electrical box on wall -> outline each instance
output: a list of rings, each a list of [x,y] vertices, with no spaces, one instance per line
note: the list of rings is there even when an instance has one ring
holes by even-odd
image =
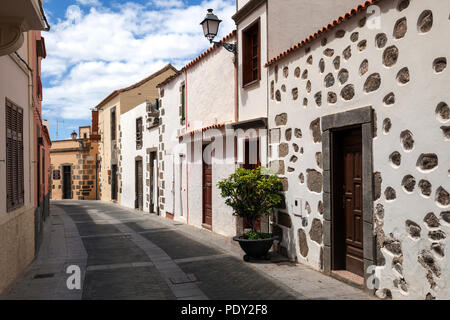
[[[292,204],[292,211],[295,216],[303,217],[302,216],[302,199],[300,198],[294,198]]]

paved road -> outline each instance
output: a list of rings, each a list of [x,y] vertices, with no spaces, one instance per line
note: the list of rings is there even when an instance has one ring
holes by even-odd
[[[257,272],[239,259],[221,249],[206,245],[187,236],[177,230],[175,225],[171,226],[153,219],[131,212],[116,205],[97,202],[55,201],[52,205],[52,211],[50,230],[46,231],[47,241],[43,246],[39,257],[25,277],[16,284],[8,294],[7,299],[152,299],[156,300],[175,299],[298,299],[303,297],[291,289],[275,281],[261,272]],[[71,264],[79,266],[82,271],[82,290],[68,291],[66,281],[70,275],[64,271]]]

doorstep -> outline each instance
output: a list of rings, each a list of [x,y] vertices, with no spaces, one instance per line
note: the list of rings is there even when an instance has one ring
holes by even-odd
[[[346,270],[333,270],[330,275],[340,281],[359,289],[364,289],[364,278],[360,276]]]

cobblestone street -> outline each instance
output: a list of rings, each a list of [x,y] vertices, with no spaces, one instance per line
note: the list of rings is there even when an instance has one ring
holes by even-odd
[[[232,299],[273,300],[305,299],[374,299],[361,291],[303,266],[289,262],[265,262],[245,263],[241,257],[240,249],[232,244],[229,239],[179,223],[102,202],[52,201],[50,220],[46,222],[45,239],[38,257],[23,276],[6,292],[2,299],[148,299],[152,300],[183,299],[214,299],[225,300]],[[82,290],[68,290],[66,283],[69,276],[66,271],[70,265],[80,266]]]

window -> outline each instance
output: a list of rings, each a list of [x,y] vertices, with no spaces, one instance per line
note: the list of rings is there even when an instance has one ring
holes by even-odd
[[[17,106],[6,99],[6,129],[7,133],[6,138],[6,175],[7,179],[6,183],[7,187],[7,212],[11,211],[23,205],[24,203],[24,171],[23,138],[23,109]]]
[[[87,139],[87,133],[84,133],[83,136],[84,139]]]
[[[112,141],[116,140],[116,111],[115,106],[111,111],[111,122],[110,120],[111,128],[111,139]]]
[[[186,116],[186,88],[185,83],[183,83],[180,88],[180,93],[181,107],[180,114],[181,120],[181,124],[183,125],[185,124]]]
[[[242,38],[243,46],[242,44],[243,56],[243,85],[245,85],[255,81],[260,80],[260,51],[261,53],[260,44],[260,21],[259,19],[248,27],[242,31]]]
[[[142,149],[143,141],[143,121],[142,117],[136,119],[136,149],[138,150]]]

